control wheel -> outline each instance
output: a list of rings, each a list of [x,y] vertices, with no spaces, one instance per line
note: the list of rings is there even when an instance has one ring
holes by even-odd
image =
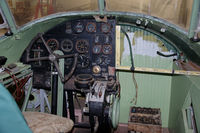
[[[42,61],[47,60],[51,61],[54,65],[62,82],[64,83],[65,82],[70,78],[74,71],[76,67],[77,63],[78,54],[72,54],[64,55],[60,55],[53,53],[51,49],[47,44],[47,43],[44,39],[41,33],[37,33],[39,34],[31,41],[31,46],[30,44],[27,50],[27,54],[26,59],[27,62]],[[29,54],[30,49],[36,40],[39,40],[37,39],[41,39],[43,43],[43,44],[47,50],[49,54],[49,56],[43,57],[34,58],[30,58],[30,52]],[[72,69],[69,74],[64,77],[63,76],[59,67],[58,60],[64,58],[72,58],[73,56],[74,60],[74,61]]]

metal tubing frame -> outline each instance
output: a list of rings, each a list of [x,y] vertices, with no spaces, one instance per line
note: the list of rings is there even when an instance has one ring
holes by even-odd
[[[8,25],[12,33],[17,33],[17,27],[15,21],[15,20],[9,7],[6,0],[1,0],[0,5],[0,7],[3,13],[2,16],[3,14],[6,19]]]
[[[200,72],[198,71],[192,71],[176,70],[161,69],[153,68],[139,67],[135,67],[135,68],[134,72],[139,73],[155,74],[166,75],[180,75],[195,76],[200,76]],[[131,67],[129,66],[117,66],[116,69],[118,71],[123,71],[132,72]]]
[[[105,5],[105,0],[98,0],[99,10],[100,15],[104,15]]]
[[[194,0],[193,2],[192,13],[190,21],[190,26],[188,36],[189,38],[193,38],[195,33],[195,29],[196,30],[199,18],[198,13],[199,13],[200,5],[200,0]]]
[[[1,0],[0,5],[0,6],[5,17],[10,28],[13,33],[16,33],[25,27],[29,25],[31,26],[32,24],[30,23],[36,23],[40,21],[40,20],[36,20],[32,22],[26,24],[18,29],[16,25],[15,20],[9,7],[6,0]],[[200,7],[200,0],[194,0],[192,11],[190,27],[188,35],[189,37],[190,38],[194,36],[194,31],[197,25],[198,16],[198,12]],[[105,11],[105,0],[98,0],[99,11],[97,12],[92,12],[94,11],[82,13],[80,13],[84,15],[88,14],[101,15],[105,15],[110,14],[109,12]],[[69,12],[70,16],[73,16],[75,14],[77,15],[81,12]],[[59,14],[59,13],[54,14],[59,16],[61,17],[64,15],[60,15]],[[55,16],[53,15],[49,15],[47,18],[52,18],[49,16]],[[46,18],[40,18],[42,20]]]
[[[58,82],[57,97],[57,115],[62,116],[63,114],[63,103],[64,89],[63,83],[61,81],[60,77],[58,78]],[[59,59],[59,67],[61,71],[61,72],[64,76],[64,59]],[[61,51],[57,50],[53,52],[60,55],[64,55],[65,54]]]
[[[28,88],[27,93],[22,106],[21,111],[24,112],[25,112],[26,108],[28,104],[29,98],[31,93],[32,87],[32,78],[30,82],[29,84],[30,84]]]
[[[67,91],[68,98],[69,108],[70,119],[74,121],[72,122],[75,122],[75,118],[74,107],[73,95],[73,91]]]
[[[51,94],[52,92],[51,97],[51,114],[55,114],[56,116],[57,112],[57,95],[58,81],[58,74],[55,74],[57,73],[53,70],[55,69],[53,65],[50,67],[52,67],[51,82]]]

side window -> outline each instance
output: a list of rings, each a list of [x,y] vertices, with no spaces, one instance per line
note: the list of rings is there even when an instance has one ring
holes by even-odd
[[[1,9],[0,10],[0,37],[5,35],[6,32],[7,34],[9,27],[8,29],[8,25],[4,17],[3,16]]]

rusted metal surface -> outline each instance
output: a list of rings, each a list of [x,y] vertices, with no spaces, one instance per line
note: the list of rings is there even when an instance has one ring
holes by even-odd
[[[179,68],[183,69],[181,70],[190,71],[200,71],[200,66],[199,66],[196,64],[190,61],[186,62],[180,61],[180,60],[176,62]]]

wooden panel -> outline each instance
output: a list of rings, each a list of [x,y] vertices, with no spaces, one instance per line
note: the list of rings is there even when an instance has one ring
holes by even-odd
[[[130,110],[128,126],[128,130],[131,131],[135,131],[145,133],[160,133],[162,132],[161,121],[161,114],[160,109],[147,108],[135,107],[131,107]]]
[[[130,131],[135,131],[145,133],[162,133],[162,127],[158,125],[149,125],[143,124],[133,123],[129,123],[128,126],[129,131],[132,130]]]

